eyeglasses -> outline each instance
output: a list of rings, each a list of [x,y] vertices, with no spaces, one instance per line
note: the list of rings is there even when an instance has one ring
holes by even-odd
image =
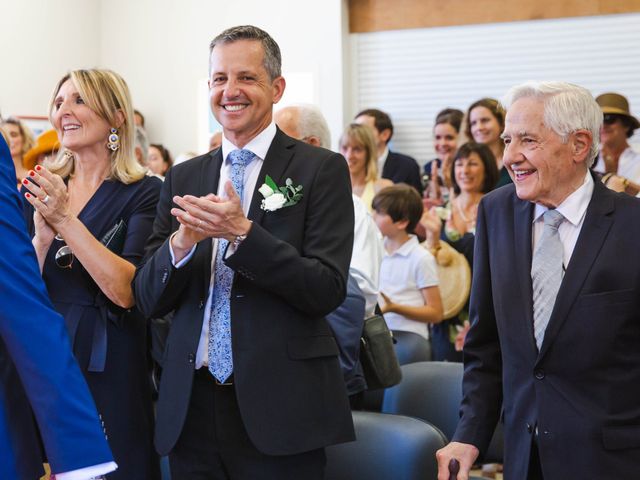
[[[611,125],[613,124],[620,119],[620,116],[615,114],[604,114],[603,119],[603,123],[607,125]]]
[[[65,244],[58,249],[55,255],[55,262],[58,267],[63,268],[71,268],[74,260],[74,256],[69,246]],[[64,242],[64,239],[57,233],[54,238],[58,241]]]

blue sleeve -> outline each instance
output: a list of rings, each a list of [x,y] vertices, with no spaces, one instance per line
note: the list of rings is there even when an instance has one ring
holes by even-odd
[[[62,317],[55,312],[48,298],[39,270],[34,250],[27,234],[22,213],[22,205],[16,186],[13,164],[7,144],[0,139],[0,228],[4,254],[0,258],[0,334],[15,364],[40,428],[44,445],[53,471],[68,471],[113,460],[102,429],[91,395],[72,354],[69,339]]]

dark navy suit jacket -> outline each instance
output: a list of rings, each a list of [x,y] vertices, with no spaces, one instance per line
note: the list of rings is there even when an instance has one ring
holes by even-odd
[[[640,201],[627,195],[614,193],[596,181],[584,222],[561,285],[540,351],[536,347],[533,331],[532,286],[531,277],[533,204],[517,198],[512,184],[485,195],[479,207],[474,254],[473,283],[470,310],[472,324],[464,348],[465,371],[463,389],[462,417],[453,440],[474,444],[482,451],[486,449],[499,416],[500,404],[504,402],[505,457],[504,470],[506,479],[526,479],[531,446],[536,430],[543,473],[545,480],[561,480],[573,478],[640,478]]]
[[[0,137],[0,237],[3,241],[0,263],[0,479],[35,479],[42,473],[42,462],[32,417],[28,404],[33,408],[48,459],[54,472],[64,472],[113,461],[90,393],[72,354],[67,331],[62,318],[53,310],[42,281],[34,251],[22,217],[22,206],[16,187],[16,176],[9,150],[5,142]]]
[[[231,295],[231,323],[235,389],[242,419],[250,438],[258,450],[269,455],[291,455],[354,439],[354,433],[346,391],[338,360],[338,347],[324,317],[344,301],[354,232],[353,204],[346,161],[338,154],[294,140],[278,130],[264,160],[248,214],[253,224],[245,240],[224,262],[235,271]],[[192,258],[178,270],[172,265],[168,238],[180,225],[170,213],[175,195],[204,195],[217,191],[223,152],[219,149],[171,168],[164,182],[145,264],[138,269],[134,282],[136,302],[141,311],[153,319],[175,310],[166,348],[157,412],[156,447],[162,455],[173,448],[182,431],[189,404],[197,350],[210,282],[213,243],[208,239],[198,244]],[[289,178],[297,185],[303,185],[302,197],[296,205],[269,212],[260,209],[262,195],[257,191],[267,174],[280,186]]]
[[[412,186],[417,189],[420,194],[423,190],[420,169],[415,159],[409,156],[390,151],[385,162],[381,176],[385,178],[389,179],[395,183],[405,183]]]

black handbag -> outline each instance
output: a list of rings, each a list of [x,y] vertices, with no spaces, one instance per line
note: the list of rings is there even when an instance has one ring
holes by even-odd
[[[361,339],[360,360],[368,389],[371,390],[388,388],[397,384],[402,380],[402,374],[395,350],[393,336],[380,312],[365,320]]]
[[[127,228],[126,224],[122,218],[121,220],[114,225],[103,237],[100,241],[106,247],[112,252],[118,255],[121,255],[123,250],[126,237],[126,232]]]

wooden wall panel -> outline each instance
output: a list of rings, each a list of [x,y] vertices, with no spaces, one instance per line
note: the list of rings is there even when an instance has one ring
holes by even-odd
[[[505,22],[572,17],[627,13],[640,12],[640,0],[457,0],[349,0],[349,24],[351,33],[358,33],[391,30]]]

